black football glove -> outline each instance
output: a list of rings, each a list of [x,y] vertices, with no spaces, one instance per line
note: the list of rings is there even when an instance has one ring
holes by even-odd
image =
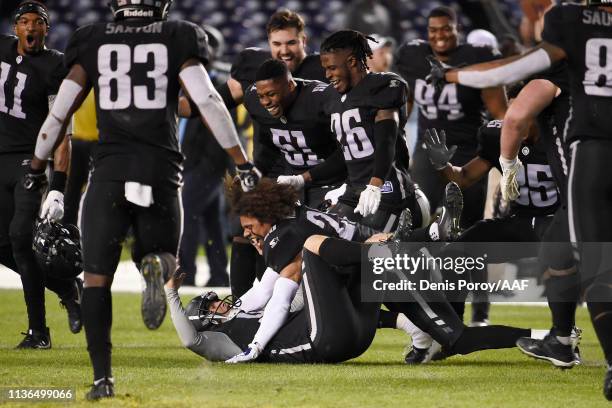
[[[30,167],[28,167],[22,179],[22,185],[26,191],[38,191],[46,187],[48,183],[44,168],[41,170],[35,170]]]
[[[451,68],[444,64],[431,55],[425,57],[431,66],[429,75],[425,79],[427,84],[435,86],[434,87],[437,93],[441,92],[443,88],[446,83],[445,76],[446,72]]]
[[[248,162],[237,166],[238,177],[240,178],[242,190],[246,192],[254,189],[257,184],[262,176],[261,172],[252,164],[252,163]]]
[[[451,160],[457,149],[456,144],[447,149],[445,131],[441,130],[439,135],[435,128],[425,130],[425,139],[424,137],[426,151],[429,159],[433,167],[437,170],[443,170]]]

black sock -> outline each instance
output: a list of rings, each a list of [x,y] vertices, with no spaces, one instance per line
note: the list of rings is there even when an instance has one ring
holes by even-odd
[[[489,349],[511,348],[515,346],[516,341],[521,337],[527,337],[531,335],[531,330],[505,326],[493,325],[482,327],[466,327],[462,334],[452,347],[450,351],[457,354],[468,354],[475,351]]]
[[[612,287],[608,284],[595,284],[586,291],[586,297],[587,303],[592,323],[604,353],[608,365],[612,365],[612,302],[608,301],[612,298]]]
[[[361,263],[361,252],[364,247],[362,243],[347,241],[343,239],[335,238],[327,238],[321,243],[319,250],[319,256],[326,262],[331,265],[340,266],[345,266],[359,264]]]
[[[577,303],[579,296],[579,283],[577,274],[562,276],[553,276],[546,280],[545,284],[549,307],[551,311],[553,326],[556,335],[563,337],[570,336],[571,331],[575,324],[575,314]]]
[[[76,293],[76,288],[74,280],[70,280],[60,279],[48,276],[46,278],[45,287],[57,294],[59,298],[63,300],[67,299],[71,299],[75,297]]]
[[[44,275],[37,262],[31,249],[28,251],[24,251],[17,256],[17,253],[15,257],[21,278],[27,311],[29,328],[35,330],[42,331],[46,331],[45,302],[45,298]]]
[[[398,313],[385,310],[381,309],[379,315],[378,328],[396,328],[397,324]]]
[[[106,377],[112,377],[111,368],[111,347],[112,347],[110,335],[112,323],[112,298],[110,288],[104,287],[90,287],[84,289],[83,293],[82,308],[82,314],[89,354],[94,370],[94,380]]]
[[[457,314],[460,320],[463,321],[464,314],[465,310],[465,302],[463,301],[458,301],[456,302],[453,301],[449,302],[452,307]]]
[[[237,297],[240,297],[250,289],[256,276],[256,264],[257,250],[249,243],[237,242],[233,241],[232,246],[230,264],[230,282],[232,294]]]
[[[0,263],[6,267],[18,273],[18,269],[13,256],[12,249],[10,245],[4,245],[0,247]]]

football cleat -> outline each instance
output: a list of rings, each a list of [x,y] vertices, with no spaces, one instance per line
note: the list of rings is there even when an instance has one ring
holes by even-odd
[[[75,283],[75,292],[74,296],[60,301],[60,305],[67,310],[69,327],[70,331],[75,334],[79,333],[82,329],[82,325],[81,302],[83,290],[83,281],[79,278],[75,278],[74,285]]]
[[[485,327],[490,325],[490,321],[488,319],[484,319],[482,320],[472,320],[470,324],[469,323],[469,327]]]
[[[90,391],[86,395],[86,399],[90,401],[95,401],[104,398],[110,398],[114,397],[114,382],[113,378],[106,377],[99,380],[94,381],[94,383],[91,387]]]
[[[405,363],[409,365],[415,365],[427,363],[432,361],[433,356],[440,352],[441,348],[440,344],[435,341],[433,341],[430,347],[426,349],[422,349],[414,347],[409,351],[405,358]]]
[[[399,218],[398,225],[394,233],[389,239],[389,241],[396,242],[404,242],[408,241],[411,234],[412,228],[412,215],[410,209],[406,208],[401,213]]]
[[[51,342],[49,328],[45,328],[45,331],[43,332],[37,330],[29,329],[26,333],[22,333],[25,337],[16,347],[16,349],[51,349]]]
[[[517,340],[516,344],[520,351],[529,356],[538,359],[546,360],[550,362],[556,367],[566,369],[570,369],[574,366],[580,364],[575,355],[572,345],[565,345],[560,342],[555,335],[550,333],[541,340],[526,337],[522,337]]]
[[[444,241],[453,240],[457,238],[461,230],[460,225],[460,220],[463,207],[463,195],[457,183],[453,182],[449,182],[446,186],[445,191],[442,212],[438,221],[439,240]]]
[[[166,312],[166,301],[164,289],[165,276],[169,276],[170,272],[165,270],[166,268],[161,256],[163,254],[148,254],[141,261],[140,271],[144,281],[145,286],[142,294],[141,311],[144,324],[149,330],[154,330],[160,327],[164,319]]]

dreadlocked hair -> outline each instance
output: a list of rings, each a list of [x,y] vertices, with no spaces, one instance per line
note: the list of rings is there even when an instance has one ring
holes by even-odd
[[[294,214],[296,204],[298,201],[298,195],[295,189],[289,185],[282,184],[278,184],[275,180],[262,178],[253,190],[246,192],[242,190],[239,179],[236,179],[226,184],[227,195],[233,212],[240,216],[247,216],[256,218],[258,221],[267,223],[274,224]]]
[[[376,40],[358,31],[352,30],[341,30],[335,32],[325,39],[321,45],[320,50],[321,53],[330,52],[332,53],[338,50],[345,49],[350,50],[352,55],[361,63],[364,68],[368,69],[367,59],[373,55],[373,53],[368,43],[368,38],[376,43]]]

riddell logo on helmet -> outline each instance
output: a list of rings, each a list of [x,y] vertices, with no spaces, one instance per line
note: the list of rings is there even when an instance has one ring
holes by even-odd
[[[153,17],[154,15],[154,11],[152,10],[128,10],[130,9],[124,11],[124,17]]]

